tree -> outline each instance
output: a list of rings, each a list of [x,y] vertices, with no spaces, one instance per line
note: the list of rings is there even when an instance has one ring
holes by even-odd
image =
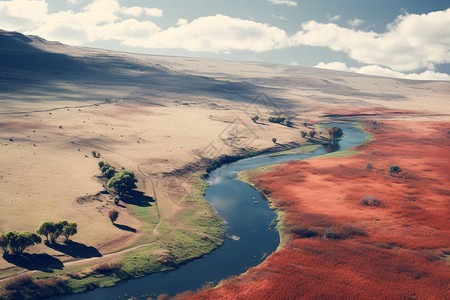
[[[277,139],[276,138],[272,138],[272,141],[275,145],[277,143]]]
[[[13,254],[18,255],[22,254],[25,249],[36,244],[42,243],[41,242],[41,238],[37,235],[33,233],[29,232],[21,232],[11,231],[5,234],[8,240],[9,244],[9,246]]]
[[[309,133],[310,138],[313,139],[315,137],[316,133],[317,132],[313,129],[314,130],[310,130]]]
[[[51,240],[50,241],[52,244],[56,242],[57,238],[63,233],[63,228],[70,224],[65,220],[63,220],[55,223],[53,222],[45,221],[41,224],[37,230],[36,229],[37,234],[46,236],[47,241]]]
[[[77,234],[77,223],[68,223],[67,225],[63,226],[62,232],[67,242],[69,239],[69,237],[74,235]]]
[[[104,163],[100,168],[103,176],[107,177],[108,178],[112,178],[116,173],[116,171],[114,167],[108,164],[106,164]]]
[[[9,239],[6,234],[2,234],[4,233],[0,234],[0,246],[2,249],[4,254],[5,253],[9,253],[8,247],[9,243]]]
[[[255,115],[256,116],[252,116],[251,118],[254,123],[255,123],[259,120],[259,116]]]
[[[274,123],[280,123],[280,124],[284,122],[287,118],[283,116],[279,115],[280,116],[273,116],[268,118],[268,121]]]
[[[300,132],[302,138],[306,138],[307,134],[307,132],[303,130],[301,131]]]
[[[334,126],[329,128],[328,127],[327,133],[328,131],[329,137],[330,142],[335,142],[341,139],[344,135],[344,133],[341,128]]]
[[[117,219],[119,215],[119,212],[118,211],[113,209],[114,210],[110,210],[108,214],[109,217],[112,223],[114,223]]]
[[[137,180],[134,173],[130,171],[125,170],[121,170],[121,171],[111,178],[108,183],[107,186],[111,188],[114,188],[116,192],[120,195],[122,195],[129,192],[133,189],[137,187],[135,183],[137,182]]]
[[[40,226],[36,229],[36,233],[40,235],[44,235],[45,236],[47,241],[49,241],[49,237],[51,232],[52,232],[54,227],[54,223],[53,222],[43,221]]]

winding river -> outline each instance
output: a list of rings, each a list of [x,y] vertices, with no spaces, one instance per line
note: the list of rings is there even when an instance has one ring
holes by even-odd
[[[207,181],[210,185],[205,194],[205,198],[218,212],[225,221],[227,230],[227,237],[223,245],[206,256],[191,262],[171,271],[156,273],[137,279],[122,282],[113,287],[96,289],[85,293],[61,297],[57,299],[119,299],[127,299],[132,296],[139,298],[143,296],[148,297],[164,293],[172,296],[187,290],[196,290],[206,283],[219,281],[233,275],[238,275],[250,268],[259,264],[278,247],[280,240],[278,231],[274,228],[276,216],[275,212],[269,209],[268,203],[259,192],[247,184],[236,179],[238,172],[266,165],[286,162],[290,160],[298,160],[320,155],[361,144],[368,136],[347,123],[327,124],[341,127],[345,134],[344,138],[339,142],[339,146],[334,149],[328,149],[324,146],[310,153],[270,157],[266,155],[262,155],[237,161],[223,166],[211,172]]]

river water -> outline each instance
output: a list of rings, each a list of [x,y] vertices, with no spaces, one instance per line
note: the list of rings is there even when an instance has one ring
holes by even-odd
[[[259,192],[247,184],[236,179],[238,172],[266,165],[307,158],[320,155],[361,144],[368,136],[355,128],[350,124],[327,124],[328,126],[335,125],[343,129],[345,135],[337,147],[332,148],[323,146],[310,153],[270,157],[266,155],[261,155],[224,165],[210,173],[207,181],[210,185],[205,194],[205,198],[218,212],[225,222],[227,230],[227,237],[223,245],[209,254],[171,271],[156,273],[137,279],[122,282],[113,287],[97,289],[84,293],[55,298],[68,300],[95,299],[126,299],[132,296],[144,298],[164,293],[172,296],[187,290],[196,290],[206,283],[219,281],[233,275],[238,275],[250,268],[259,264],[278,247],[280,240],[279,234],[275,227],[276,214],[269,207],[268,203]]]

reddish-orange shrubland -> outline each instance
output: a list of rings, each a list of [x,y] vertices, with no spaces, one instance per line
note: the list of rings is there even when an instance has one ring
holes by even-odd
[[[383,299],[450,299],[450,268],[449,264],[450,246],[450,188],[450,145],[449,124],[442,122],[413,122],[387,121],[380,123],[366,123],[367,129],[375,134],[375,140],[358,147],[361,153],[345,158],[326,158],[303,161],[293,161],[277,167],[274,171],[257,176],[254,180],[261,190],[267,191],[273,202],[274,206],[285,211],[284,222],[289,239],[285,247],[269,256],[265,262],[237,278],[226,280],[217,288],[210,288],[198,293],[186,293],[177,297],[197,299],[294,299],[298,298]],[[397,174],[389,172],[392,165],[399,166],[402,171]]]

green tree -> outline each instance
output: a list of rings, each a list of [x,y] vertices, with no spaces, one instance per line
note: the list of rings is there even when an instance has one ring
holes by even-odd
[[[47,241],[49,241],[49,237],[54,228],[54,224],[53,222],[45,221],[43,222],[42,222],[40,226],[36,229],[36,233],[40,235],[44,235],[45,236]]]
[[[55,243],[58,238],[63,232],[64,227],[69,225],[69,223],[65,220],[63,220],[55,223],[53,222],[45,221],[41,224],[37,230],[36,229],[37,234],[46,236],[47,241],[51,240],[50,241],[52,244]]]
[[[116,192],[120,195],[121,195],[125,194],[129,192],[133,189],[137,187],[135,183],[137,182],[137,180],[134,173],[130,171],[124,170],[122,170],[110,179],[107,185],[108,187],[113,188],[114,188]]]
[[[116,173],[116,171],[114,167],[108,164],[103,164],[100,168],[103,176],[107,177],[108,178],[112,178]]]
[[[36,244],[42,243],[41,242],[41,238],[37,235],[33,233],[29,232],[21,232],[11,231],[6,234],[6,235],[9,241],[9,246],[13,254],[19,255],[22,254],[25,249]]]
[[[7,235],[3,233],[1,234],[0,235],[0,246],[2,249],[4,254],[5,253],[9,253],[8,247],[9,245],[9,239]]]
[[[307,132],[303,130],[301,131],[300,132],[302,138],[306,138],[307,134]]]
[[[313,139],[315,137],[316,133],[317,132],[313,129],[314,130],[310,130],[309,133],[310,138]]]
[[[67,225],[63,226],[62,230],[62,234],[63,234],[67,242],[69,239],[69,237],[74,235],[77,234],[77,223],[68,223]]]
[[[328,128],[327,132],[328,132],[330,142],[335,142],[341,139],[344,135],[344,133],[341,128],[334,126],[329,128]]]

